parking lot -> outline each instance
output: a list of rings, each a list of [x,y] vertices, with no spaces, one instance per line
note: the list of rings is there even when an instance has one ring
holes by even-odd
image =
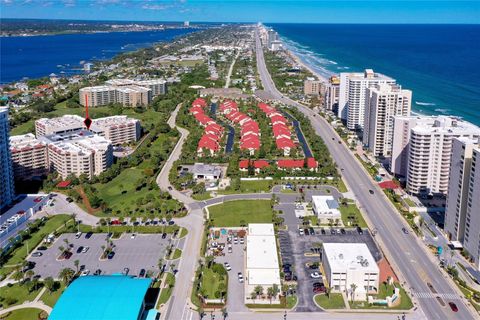
[[[246,246],[246,240],[244,244],[236,243],[232,243],[232,251],[230,254],[227,245],[224,250],[225,254],[224,256],[217,256],[214,260],[218,263],[224,264],[224,262],[228,262],[231,267],[231,271],[228,271],[228,286],[227,309],[230,312],[235,312],[248,311],[245,305],[244,296],[245,289],[244,287],[244,283],[239,283],[237,275],[240,271],[244,277],[244,281],[247,281],[244,269],[244,261]],[[221,235],[217,242],[227,244],[227,235]]]
[[[134,275],[138,275],[141,269],[158,271],[158,259],[164,257],[166,248],[171,240],[170,234],[163,240],[161,234],[138,234],[133,238],[128,234],[123,234],[120,239],[113,240],[115,254],[112,259],[100,260],[103,251],[102,246],[107,246],[107,234],[94,234],[87,240],[84,233],[77,239],[74,234],[63,234],[55,241],[51,247],[46,250],[40,251],[42,255],[38,257],[30,256],[29,261],[35,262],[34,272],[43,278],[48,277],[58,278],[59,271],[66,267],[70,268],[76,271],[74,261],[79,259],[79,266],[82,266],[92,274],[99,268],[102,272],[101,274],[111,274],[124,272],[125,268],[129,268],[129,274]],[[60,247],[66,247],[67,243],[63,239],[68,239],[69,245],[73,245],[71,252],[74,254],[67,260],[58,261],[57,259],[60,254]],[[80,246],[89,247],[88,251],[83,253],[77,253],[77,250]]]

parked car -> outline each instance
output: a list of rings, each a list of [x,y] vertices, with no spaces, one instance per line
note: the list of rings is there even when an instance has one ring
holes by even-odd
[[[91,237],[93,234],[93,232],[87,232],[85,236],[85,240],[86,239],[92,238]]]
[[[241,272],[239,272],[238,275],[238,281],[241,283],[245,282],[244,281],[243,276]]]
[[[86,253],[89,249],[89,247],[87,246],[83,248],[81,252],[84,253]]]
[[[313,227],[310,227],[309,229],[310,235],[315,235],[315,231]]]
[[[321,274],[318,272],[314,272],[310,274],[310,277],[314,279],[318,279],[321,278]]]
[[[304,230],[300,228],[299,231],[299,233],[302,237],[304,234]]]
[[[139,273],[139,277],[145,277],[146,273],[146,270],[142,268]]]
[[[97,269],[94,273],[94,275],[101,275],[102,271],[101,269]]]
[[[136,234],[133,233],[131,236],[131,239],[135,239],[136,235]]]
[[[310,233],[308,228],[305,228],[304,230],[304,234],[307,235],[311,234]]]
[[[83,232],[77,232],[75,236],[76,239],[79,239],[81,237],[82,233]]]
[[[374,193],[375,192],[371,189],[370,188],[369,193],[373,195]]]
[[[341,228],[340,231],[341,234],[345,235],[346,233],[345,229]]]
[[[403,226],[402,231],[404,234],[409,234],[409,231],[404,227]]]
[[[69,197],[67,197],[66,200],[67,202],[72,203],[73,201],[73,199]]]
[[[363,232],[362,228],[358,227],[356,229],[358,233],[358,234],[362,235],[363,233]]]
[[[129,268],[127,267],[125,267],[123,273],[125,274],[123,275],[128,275],[129,271]]]
[[[87,269],[85,270],[83,270],[80,274],[80,276],[85,276],[89,275],[90,271]]]
[[[38,251],[33,253],[32,252],[32,257],[39,257],[43,255],[43,253]]]
[[[108,253],[107,257],[109,260],[113,259],[113,258],[115,254],[115,253],[116,252],[112,251]]]
[[[322,235],[325,235],[326,233],[325,229],[321,228],[321,230],[320,230]]]
[[[168,225],[173,225],[176,223],[172,220],[170,220],[169,222],[168,220]]]
[[[228,262],[224,262],[225,269],[228,271],[231,271],[231,267]]]
[[[82,252],[82,251],[84,247],[83,246],[79,246],[76,252],[77,252],[77,254]]]
[[[69,251],[64,254],[64,258],[67,260],[70,259],[73,254]]]
[[[335,235],[336,233],[335,229],[330,229],[330,233],[331,235]]]

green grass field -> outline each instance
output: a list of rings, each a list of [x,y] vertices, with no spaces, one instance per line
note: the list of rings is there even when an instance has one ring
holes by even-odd
[[[324,309],[343,309],[345,308],[345,304],[341,293],[331,293],[329,299],[326,294],[320,294],[315,296],[314,298],[316,303]]]
[[[237,227],[242,224],[255,223],[272,223],[272,217],[271,200],[237,200],[235,201],[230,201],[209,207],[210,219],[213,219],[213,225],[217,227]]]
[[[1,288],[0,293],[0,298],[3,302],[4,306],[8,306],[8,307],[21,304],[27,301],[33,301],[40,291],[42,287],[40,283],[35,291],[29,292],[29,287],[26,285],[21,285],[20,283],[16,283],[11,286],[5,286]],[[7,301],[10,299],[14,299],[15,300]]]
[[[40,299],[42,301],[47,305],[53,308],[58,299],[63,292],[66,286],[62,283],[64,282],[57,281],[56,284],[57,285],[56,290],[55,290],[50,293],[47,289],[43,294]]]
[[[215,299],[215,292],[220,290],[218,289],[221,283],[224,283],[226,289],[227,285],[227,277],[223,280],[220,279],[220,275],[217,273],[213,272],[213,270],[208,268],[204,268],[203,271],[203,275],[202,280],[201,287],[204,291],[205,296],[210,299]]]
[[[221,190],[217,192],[220,194],[229,194],[248,193],[269,192],[270,192],[274,182],[273,180],[255,180],[249,181],[241,180],[240,183],[240,190],[232,190],[234,189],[226,190]]]
[[[413,305],[411,299],[402,287],[398,283],[394,283],[395,286],[400,287],[400,304],[392,308],[388,308],[387,306],[369,305],[365,302],[350,302],[351,308],[366,309],[384,309],[405,310],[412,309]],[[379,287],[379,292],[376,297],[383,299],[387,296],[393,294],[394,290],[394,285],[389,285],[385,286],[382,282]]]
[[[3,314],[1,319],[10,320],[37,320],[39,319],[39,315],[42,311],[42,310],[34,308],[24,308],[26,309],[21,309],[10,312],[6,317],[7,318],[3,318]]]
[[[160,296],[158,301],[157,308],[162,304],[166,303],[170,297],[173,290],[173,286],[175,285],[175,276],[171,273],[166,273],[166,282],[167,286],[161,290]]]
[[[357,223],[359,227],[364,228],[368,227],[361,213],[355,204],[349,204],[346,206],[340,205],[341,218],[345,226],[349,226],[349,222],[352,222],[353,224]],[[353,217],[353,219],[349,219],[349,217]]]

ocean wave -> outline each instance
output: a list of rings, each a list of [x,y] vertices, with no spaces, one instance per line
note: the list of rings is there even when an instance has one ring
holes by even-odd
[[[416,106],[417,105],[426,106],[434,106],[437,104],[433,103],[423,102],[415,101]]]
[[[435,109],[434,110],[434,111],[440,113],[444,114],[448,114],[450,111],[450,109],[441,108],[437,108]]]

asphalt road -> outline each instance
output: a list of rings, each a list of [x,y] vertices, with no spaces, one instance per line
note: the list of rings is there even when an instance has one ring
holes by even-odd
[[[409,227],[404,220],[349,150],[343,142],[339,143],[340,138],[329,124],[320,116],[306,107],[282,95],[276,88],[266,67],[259,36],[257,32],[256,39],[256,45],[257,67],[264,89],[279,101],[287,105],[293,106],[303,113],[308,116],[317,134],[323,138],[333,158],[339,167],[345,169],[342,173],[349,187],[356,197],[371,226],[378,230],[378,240],[384,249],[389,260],[400,273],[401,278],[408,282],[406,290],[415,294],[431,292],[426,283],[431,283],[440,296],[460,296],[454,284],[439,268],[424,246],[414,234],[406,235],[401,231],[402,227]],[[427,319],[475,319],[477,315],[459,299],[454,300],[460,310],[454,314],[447,305],[442,307],[437,301],[433,295],[428,297],[415,299]],[[369,189],[376,191],[373,195],[368,192]],[[445,303],[452,301],[444,299]]]

